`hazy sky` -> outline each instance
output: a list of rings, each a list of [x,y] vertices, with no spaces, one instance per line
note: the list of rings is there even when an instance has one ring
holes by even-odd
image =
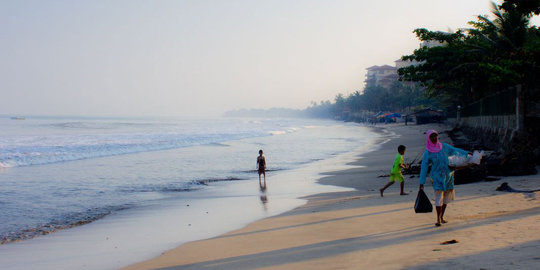
[[[478,14],[490,14],[490,0],[377,0],[186,0],[166,1],[136,0],[112,1],[0,0],[0,114],[31,115],[143,116],[148,115],[190,116],[197,115],[218,115],[228,110],[240,108],[268,108],[272,107],[305,108],[313,101],[332,100],[339,93],[347,94],[363,88],[366,68],[373,65],[394,65],[394,61],[417,48],[419,43],[412,31],[418,27],[446,31],[463,27]]]

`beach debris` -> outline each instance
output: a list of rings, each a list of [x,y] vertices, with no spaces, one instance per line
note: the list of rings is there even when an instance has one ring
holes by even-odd
[[[496,191],[505,191],[509,192],[526,193],[533,193],[539,191],[540,191],[540,189],[532,190],[517,190],[509,186],[507,182],[503,182],[500,186],[496,188]]]
[[[499,136],[492,136],[482,133],[481,129],[467,128],[455,128],[447,133],[451,139],[454,146],[463,149],[483,149],[491,151],[484,151],[484,156],[481,163],[484,171],[489,175],[508,176],[516,176],[537,174],[536,165],[540,160],[540,150],[538,150],[538,140],[530,135],[520,134],[511,138],[501,145]]]
[[[439,244],[443,245],[446,245],[459,243],[459,241],[454,239],[446,241],[444,241]]]
[[[402,174],[405,175],[412,175],[411,178],[412,178],[416,177],[413,175],[418,175],[420,174],[421,166],[418,162],[418,164],[414,164],[415,161],[414,161],[410,163],[405,163],[409,166],[405,169],[402,169]],[[389,177],[391,175],[382,170],[380,170],[382,174],[378,175],[379,178],[385,177]]]
[[[407,163],[407,168],[402,171],[403,175],[420,174],[421,166],[421,160],[422,159],[418,160],[422,152],[421,152],[416,155],[416,156],[411,162]]]
[[[449,167],[456,170],[459,169],[463,169],[482,164],[481,163],[482,157],[484,155],[484,151],[477,151],[475,150],[472,155],[465,156],[461,155],[453,155],[448,157],[449,165]]]
[[[111,211],[106,211],[105,213],[101,213],[95,216],[82,215],[82,220],[71,221],[67,220],[54,220],[49,223],[45,224],[41,224],[34,228],[26,228],[21,230],[15,231],[10,232],[5,235],[0,235],[0,245],[17,242],[23,240],[31,239],[36,237],[41,236],[47,235],[60,230],[67,229],[83,225],[88,224],[96,220],[109,214]],[[79,217],[75,215],[76,218]]]
[[[441,251],[443,249],[440,249],[436,248],[438,249],[434,249],[431,251]]]
[[[479,165],[481,164],[481,160],[483,155],[484,155],[484,151],[478,151],[474,150],[472,156],[468,159],[468,163]]]

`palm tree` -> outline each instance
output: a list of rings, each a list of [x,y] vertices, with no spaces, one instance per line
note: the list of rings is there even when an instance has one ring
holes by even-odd
[[[526,41],[528,33],[530,18],[516,9],[506,11],[502,11],[499,6],[492,2],[492,13],[495,17],[495,19],[491,20],[484,16],[478,16],[479,22],[469,22],[476,28],[469,31],[473,36],[477,35],[490,44],[491,49],[495,49],[499,52],[516,52],[522,49]]]
[[[530,62],[525,51],[525,47],[530,36],[530,17],[517,9],[501,10],[499,6],[492,2],[492,13],[495,19],[491,20],[484,16],[478,16],[478,21],[469,23],[474,27],[468,30],[469,35],[465,43],[468,48],[467,52],[470,56],[471,62],[462,65],[474,65],[476,71],[475,76],[481,78],[485,79],[476,81],[481,82],[480,89],[476,85],[477,96],[481,97],[498,88],[503,88],[523,82],[525,78],[525,74],[530,67],[527,63]]]

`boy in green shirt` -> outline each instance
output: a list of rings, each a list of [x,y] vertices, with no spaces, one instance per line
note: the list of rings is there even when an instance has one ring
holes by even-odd
[[[388,183],[382,188],[380,189],[380,193],[381,197],[383,197],[383,193],[385,189],[392,185],[396,180],[397,179],[400,183],[400,188],[401,190],[400,195],[408,195],[408,194],[404,192],[404,178],[401,172],[401,168],[405,169],[409,167],[407,165],[403,163],[403,156],[405,153],[406,147],[403,145],[399,145],[398,148],[398,153],[395,158],[395,159],[390,175],[390,179]]]

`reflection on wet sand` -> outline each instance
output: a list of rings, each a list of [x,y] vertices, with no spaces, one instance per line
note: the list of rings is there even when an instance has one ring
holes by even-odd
[[[265,178],[263,181],[259,180],[259,185],[261,193],[260,198],[261,201],[263,205],[265,212],[267,209],[267,205],[268,199],[266,194],[267,186]]]

